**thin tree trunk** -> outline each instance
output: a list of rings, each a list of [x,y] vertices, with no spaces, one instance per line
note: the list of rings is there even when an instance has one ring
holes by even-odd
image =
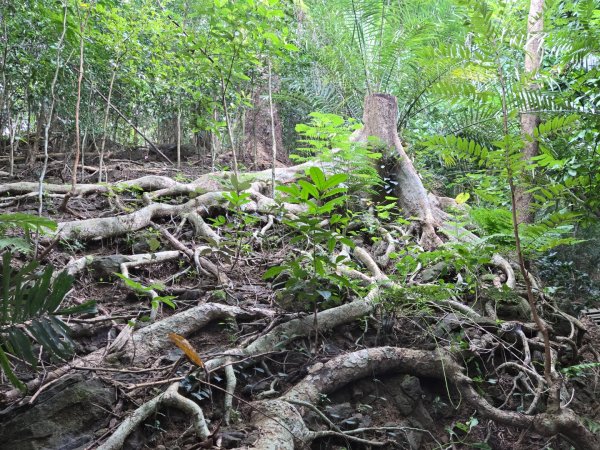
[[[232,154],[233,170],[236,177],[238,177],[238,166],[236,150],[235,142],[234,137],[233,128],[229,114],[229,110],[227,105],[226,92],[227,88],[225,82],[221,77],[221,88],[222,90],[221,101],[223,108],[225,117],[226,125],[231,146]]]
[[[231,146],[232,154],[233,170],[236,177],[238,176],[238,166],[236,150],[234,137],[233,128],[229,114],[226,100],[223,97],[224,116],[225,114],[226,125]]]
[[[179,102],[178,106],[177,119],[177,134],[176,138],[177,142],[177,169],[181,169],[181,106]]]
[[[85,148],[86,148],[88,132],[86,127],[86,129],[83,136],[81,147],[81,180],[82,178],[82,181],[85,174],[84,164],[85,166]]]
[[[272,162],[272,181],[271,192],[273,199],[275,195],[276,162],[277,152],[276,137],[275,122],[273,106],[272,95],[272,67],[271,62],[269,59],[268,70],[268,85],[269,105],[271,124],[272,150]]]
[[[2,36],[4,43],[2,54],[2,65],[0,70],[2,75],[2,84],[0,94],[0,112],[4,107],[6,101],[6,105],[7,113],[10,114],[8,102],[8,90],[6,74],[6,64],[8,53],[9,43],[7,26],[6,13],[2,12],[0,15],[3,27],[3,36]],[[2,135],[2,130],[4,130],[4,118],[2,114],[0,114],[0,135]],[[4,140],[3,145],[4,147]]]
[[[536,91],[541,88],[535,81],[541,66],[543,45],[543,16],[544,0],[531,0],[527,28],[527,42],[525,48],[525,75],[529,80],[528,90]],[[521,129],[525,144],[523,151],[523,158],[528,161],[539,154],[539,143],[534,137],[534,130],[540,123],[540,115],[524,112],[521,116]],[[532,194],[527,192],[527,187],[531,182],[531,175],[524,173],[515,192],[519,223],[533,223],[534,215],[531,209]]]
[[[11,177],[14,176],[14,162],[15,144],[15,140],[18,126],[19,122],[19,116],[18,114],[14,123],[13,123],[11,118],[10,109],[10,105],[7,105],[8,116],[7,118],[9,130],[9,174]]]
[[[38,192],[38,215],[42,216],[44,191],[44,179],[46,176],[46,172],[48,169],[48,144],[50,131],[50,127],[52,123],[52,117],[54,113],[54,108],[56,104],[56,82],[58,79],[58,73],[60,69],[60,57],[65,36],[67,32],[67,15],[68,11],[67,4],[63,2],[63,25],[62,32],[58,41],[58,45],[56,48],[56,60],[54,64],[54,77],[50,86],[50,107],[48,111],[48,118],[44,127],[44,161],[40,174]]]
[[[44,126],[44,135],[43,140],[44,158],[39,178],[38,195],[38,214],[41,218],[43,210],[43,185],[48,165],[49,130],[50,130],[56,102],[56,96],[55,89],[60,68],[60,62],[63,44],[67,27],[67,17],[68,11],[67,4],[63,2],[63,22],[61,35],[58,42],[55,65],[55,70],[50,89],[50,93],[51,101],[46,122]],[[37,256],[39,245],[39,241],[36,237],[35,251]]]
[[[80,154],[81,150],[80,145],[80,118],[81,96],[82,84],[84,73],[84,35],[83,35],[88,16],[86,15],[85,22],[82,21],[80,15],[80,25],[79,29],[80,33],[80,42],[79,65],[79,71],[77,83],[77,97],[75,115],[75,130],[76,134],[75,139],[75,151],[72,174],[72,191],[75,191],[77,180],[77,169],[79,162]]]
[[[102,182],[102,175],[104,163],[104,156],[105,150],[107,129],[110,109],[110,102],[112,94],[114,83],[116,76],[116,67],[114,67],[110,82],[105,111],[103,125],[103,132],[100,151],[99,160],[99,172],[98,183]],[[108,182],[108,177],[107,175],[105,181]]]
[[[215,172],[215,168],[217,149],[217,137],[215,131],[211,131],[211,172]],[[213,118],[216,125],[218,118],[218,116],[217,111],[215,108],[213,115]]]
[[[41,138],[44,121],[44,104],[42,101],[39,106],[38,116],[36,122],[36,129],[31,151],[28,157],[27,163],[29,167],[33,167],[36,162],[39,149],[40,140]]]

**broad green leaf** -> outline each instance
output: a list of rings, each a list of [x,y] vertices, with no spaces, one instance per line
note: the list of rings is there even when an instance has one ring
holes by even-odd
[[[312,166],[309,170],[309,174],[314,184],[319,191],[324,191],[325,189],[326,178],[324,173],[323,172],[320,168],[316,166]]]
[[[468,193],[461,193],[456,196],[455,200],[459,205],[462,204],[466,203],[469,199],[470,198],[470,194]]]
[[[270,268],[264,273],[263,277],[264,281],[275,277],[285,270],[285,267],[281,266],[275,266]]]

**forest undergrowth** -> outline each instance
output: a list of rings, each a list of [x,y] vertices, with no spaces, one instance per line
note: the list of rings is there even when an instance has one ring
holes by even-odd
[[[430,251],[419,245],[418,228],[400,215],[393,197],[377,202],[363,195],[375,176],[343,160],[344,171],[335,160],[276,169],[277,199],[269,198],[271,171],[198,174],[192,165],[171,178],[141,169],[133,163],[118,161],[119,183],[79,185],[66,213],[58,211],[69,186],[46,184],[45,212],[58,226],[34,222],[25,237],[42,263],[66,270],[74,281],[63,302],[61,316],[71,332],[74,356],[49,354],[47,346],[65,349],[69,340],[54,327],[43,347],[35,342],[29,351],[15,340],[7,343],[14,352],[7,360],[15,377],[26,385],[26,394],[4,381],[1,396],[5,408],[1,429],[8,442],[21,442],[12,429],[29,409],[49,402],[75,386],[98,381],[107,392],[92,389],[84,410],[72,409],[79,415],[93,415],[94,425],[82,421],[71,435],[56,423],[52,445],[83,437],[87,448],[242,448],[250,444],[260,448],[432,448],[589,448],[597,428],[598,326],[572,316],[559,299],[546,296],[531,273],[538,309],[549,330],[553,372],[561,379],[558,409],[552,410],[552,395],[544,375],[544,343],[526,300],[525,287],[511,251],[499,258],[493,245],[458,239],[462,222],[468,222],[468,206],[447,198],[457,223],[440,234],[445,243]],[[36,211],[31,186],[25,180],[1,185],[7,216]],[[17,270],[26,263],[25,253],[13,252],[9,270]],[[20,328],[27,331],[45,315],[34,313]],[[19,224],[7,222],[5,235],[14,237]],[[3,302],[18,288],[7,285]],[[128,167],[134,167],[127,180],[121,178]],[[37,372],[32,371],[31,355],[36,362]]]

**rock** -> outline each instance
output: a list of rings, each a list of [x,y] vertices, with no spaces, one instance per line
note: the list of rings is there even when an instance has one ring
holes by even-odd
[[[112,255],[110,256],[102,256],[94,257],[92,261],[88,266],[88,270],[95,280],[100,280],[107,281],[111,280],[114,273],[121,273],[120,265],[128,260],[125,256],[119,255]]]
[[[424,283],[428,283],[433,281],[437,279],[446,271],[447,265],[445,262],[439,262],[431,267],[424,269],[421,273],[421,281]]]
[[[400,384],[403,391],[411,398],[416,401],[421,399],[423,392],[421,388],[419,379],[417,377],[406,375],[403,379]]]
[[[82,374],[76,374],[64,378],[47,389],[33,405],[25,405],[12,408],[0,412],[0,450],[27,450],[50,449],[72,450],[85,448],[96,438],[95,431],[106,426],[106,410],[111,411],[114,395],[112,389],[104,385],[101,381]]]
[[[424,434],[417,430],[423,427],[415,420],[406,420],[408,421],[403,421],[395,426],[400,426],[408,428],[402,431],[398,431],[398,433],[402,433],[409,446],[411,450],[416,450],[420,449],[423,437],[421,436]]]
[[[414,418],[427,425],[433,422],[422,403],[422,398],[423,392],[418,378],[410,375],[399,375],[390,378],[386,382],[386,386],[391,397],[396,407],[401,414],[405,416]]]
[[[245,433],[238,431],[223,431],[220,435],[222,439],[221,445],[225,448],[229,448],[235,446],[239,446],[246,437]]]
[[[325,411],[334,423],[340,423],[347,419],[351,418],[354,415],[355,411],[349,402],[347,402],[338,404],[325,407]]]

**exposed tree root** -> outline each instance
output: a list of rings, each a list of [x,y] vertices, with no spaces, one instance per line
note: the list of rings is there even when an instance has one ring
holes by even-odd
[[[482,416],[508,426],[530,430],[544,436],[563,435],[579,449],[598,448],[598,439],[585,428],[578,417],[566,407],[568,396],[556,412],[539,413],[548,394],[548,384],[536,366],[536,353],[547,350],[546,346],[537,336],[539,325],[515,321],[498,324],[496,319],[502,318],[493,301],[468,306],[450,294],[448,298],[429,303],[446,314],[437,326],[439,350],[430,351],[396,347],[379,347],[346,353],[312,367],[309,375],[278,398],[267,398],[277,394],[279,377],[266,370],[271,378],[253,404],[252,423],[261,432],[255,447],[261,449],[291,449],[324,437],[338,437],[373,447],[386,445],[387,441],[341,430],[322,416],[329,429],[313,432],[302,418],[307,410],[317,411],[318,399],[364,377],[393,371],[442,380],[449,388],[449,394],[457,394]],[[127,276],[130,268],[184,257],[202,273],[217,278],[226,290],[233,286],[221,268],[203,256],[223,247],[228,241],[203,220],[214,208],[227,206],[223,193],[231,189],[230,173],[206,174],[191,183],[178,183],[166,177],[150,176],[119,184],[118,188],[142,187],[145,206],[134,212],[123,214],[126,206],[115,201],[116,216],[63,222],[59,226],[54,238],[88,240],[119,236],[150,226],[158,229],[175,250],[144,254],[85,257],[70,262],[65,269],[73,275],[100,262],[107,263],[107,273],[120,272]],[[96,367],[102,364],[141,364],[172,347],[167,337],[171,331],[189,337],[211,321],[252,316],[275,318],[275,312],[265,308],[242,308],[215,303],[207,303],[176,314],[139,330],[126,326],[110,348],[96,351],[46,375],[43,383],[50,383],[74,368]],[[395,133],[384,127],[375,133],[373,123],[357,134],[358,141],[376,133],[399,154],[397,171],[403,196],[400,203],[406,213],[416,217],[419,244],[426,249],[439,247],[444,239],[475,244],[479,238],[464,228],[450,225],[442,208],[453,204],[451,200],[438,199],[412,183],[416,174]],[[370,289],[366,296],[316,313],[320,333],[326,333],[340,326],[369,316],[376,310],[380,294],[389,288],[401,289],[383,271],[399,245],[385,228],[379,228],[385,247],[378,260],[363,247],[343,248],[340,254],[348,257],[343,263],[333,255],[337,272],[358,280]],[[282,323],[274,321],[261,331],[245,335],[241,345],[204,359],[207,372],[225,371],[226,384],[221,415],[226,425],[231,422],[237,381],[234,365],[279,351],[293,341],[303,339],[312,331],[315,319],[312,315],[300,315]],[[464,352],[470,356],[508,357],[508,361],[496,368],[503,375],[516,373],[514,384],[501,408],[494,406],[474,388],[472,380],[465,375],[456,355],[443,348],[453,327],[467,330]],[[271,170],[241,176],[251,200],[244,208],[244,213],[260,213],[267,216],[267,223],[248,240],[256,247],[268,243],[267,232],[278,227],[275,211],[294,216],[302,211],[301,205],[281,204],[268,196]],[[135,413],[124,421],[102,448],[119,448],[133,429],[161,405],[169,404],[183,410],[193,417],[196,434],[203,440],[209,435],[201,408],[178,392],[179,384],[175,382],[162,394],[139,407]],[[576,355],[584,327],[578,320],[556,310],[555,315],[572,327],[569,336],[556,336],[550,343],[553,368],[568,353]],[[489,264],[502,273],[493,275],[496,287],[502,282],[511,289],[517,288],[512,264],[495,254]],[[534,396],[523,414],[502,409],[518,389]],[[13,183],[0,187],[0,191],[27,200],[38,184]],[[276,170],[277,183],[285,183],[297,179],[311,164]],[[181,232],[186,220],[192,224],[196,238],[205,240],[209,245],[194,246],[184,241]],[[79,185],[74,195],[116,192],[114,187],[99,185]],[[180,218],[178,230],[171,233],[157,218]],[[71,186],[47,185],[44,190],[56,196],[67,194]],[[411,285],[419,282],[420,266],[405,278]],[[344,265],[352,256],[368,273]],[[157,203],[172,201],[166,197],[192,196],[179,204]],[[19,395],[17,390],[4,394],[3,401],[15,401]],[[40,387],[40,379],[27,383],[30,390]],[[159,294],[149,290],[151,298]]]
[[[192,199],[183,204],[175,205],[153,203],[139,210],[129,214],[114,217],[86,219],[60,223],[56,234],[62,239],[78,239],[82,240],[99,239],[118,236],[147,227],[152,221],[162,217],[183,215],[198,209],[206,209],[223,204],[224,200],[220,192],[211,192]]]
[[[307,377],[278,399],[257,401],[253,403],[252,421],[259,430],[259,438],[253,447],[259,449],[292,449],[300,443],[305,445],[320,437],[346,435],[335,429],[324,432],[313,432],[308,429],[302,418],[302,405],[314,405],[323,394],[331,393],[358,379],[383,373],[393,370],[417,376],[444,380],[458,391],[461,396],[484,416],[508,426],[534,430],[543,436],[563,435],[579,449],[595,448],[598,443],[597,438],[587,430],[573,412],[564,408],[555,414],[526,415],[502,410],[492,406],[473,388],[471,379],[464,375],[463,368],[444,350],[430,351],[391,347],[382,347],[363,350],[334,358],[324,364],[320,363],[314,366]],[[231,349],[224,355],[205,362],[208,371],[224,366],[232,372],[230,364],[236,358],[246,358],[271,351],[292,340],[304,336],[311,328],[314,318],[306,316],[279,325],[244,348]],[[329,330],[363,316],[371,311],[373,296],[317,313],[320,331]],[[354,254],[373,274],[372,280],[388,280],[365,249],[356,248]],[[544,379],[532,368],[512,364],[518,369],[533,376],[540,381],[533,404],[539,401]],[[233,374],[229,373],[225,409],[227,415],[231,407],[232,391],[230,384]],[[368,445],[381,447],[385,442],[358,438]],[[477,313],[468,308],[464,311],[477,318]],[[379,290],[375,288],[371,293]]]
[[[43,379],[37,378],[27,383],[27,388],[30,393],[39,387],[42,382],[49,382],[68,373],[75,366],[92,368],[102,364],[105,360],[116,361],[119,357],[127,359],[132,365],[137,361],[142,362],[152,358],[173,345],[168,337],[168,333],[175,332],[183,336],[188,336],[216,320],[229,318],[254,316],[271,317],[275,314],[272,310],[264,308],[243,308],[215,303],[208,303],[181,312],[133,332],[130,339],[117,354],[108,356],[105,349],[100,349],[82,357],[76,358],[68,364],[46,374]],[[20,390],[14,389],[3,394],[2,399],[3,403],[9,403],[18,399],[21,395]]]
[[[196,434],[200,439],[205,440],[210,434],[201,408],[193,401],[178,393],[179,383],[174,383],[163,393],[155,397],[150,401],[144,404],[139,408],[124,421],[116,432],[112,434],[108,440],[98,447],[98,450],[116,450],[122,447],[128,435],[138,426],[151,415],[155,413],[161,406],[168,406],[180,409],[187,414],[193,419],[193,424]]]
[[[485,417],[509,426],[525,429],[531,429],[544,436],[564,435],[578,449],[584,450],[598,447],[600,441],[588,430],[571,410],[564,409],[558,414],[550,414],[544,413],[532,416],[498,409],[494,407],[475,390],[472,380],[463,373],[463,369],[450,355],[440,351],[427,351],[393,347],[381,347],[366,349],[334,358],[323,364],[319,363],[310,369],[310,374],[279,399],[262,401],[255,404],[257,410],[251,418],[260,431],[260,437],[253,447],[257,449],[294,449],[294,442],[300,441],[305,445],[310,437],[302,418],[302,412],[295,407],[299,402],[315,404],[319,401],[321,395],[333,392],[356,380],[369,376],[374,376],[391,371],[410,374],[420,377],[435,378],[445,381],[460,392],[461,397]]]

